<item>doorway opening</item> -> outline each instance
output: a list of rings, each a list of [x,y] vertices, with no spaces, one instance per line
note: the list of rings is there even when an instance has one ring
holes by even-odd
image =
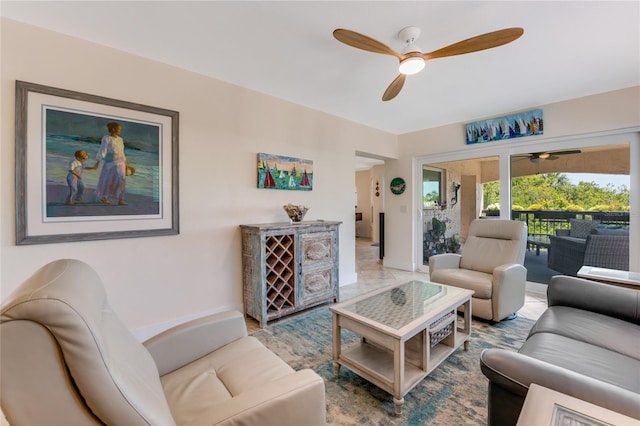
[[[369,156],[363,153],[356,153],[355,162],[356,175],[355,178],[356,185],[355,192],[355,233],[356,245],[369,244],[377,251],[384,250],[381,246],[383,234],[381,236],[381,223],[380,213],[384,213],[384,187],[385,183],[384,170],[384,159],[377,157]],[[360,250],[356,249],[356,264],[359,260],[357,256]]]

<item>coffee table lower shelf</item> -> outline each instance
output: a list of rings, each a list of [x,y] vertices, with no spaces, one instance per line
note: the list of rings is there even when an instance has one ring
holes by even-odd
[[[335,374],[338,375],[340,365],[348,368],[371,382],[382,389],[392,394],[394,393],[395,372],[394,367],[394,352],[363,340],[342,352],[334,364]],[[419,342],[412,345],[410,339],[405,348],[404,379],[402,393],[406,394],[438,366],[459,347],[464,344],[467,351],[469,335],[458,330],[430,349],[429,348],[425,368],[420,366]]]

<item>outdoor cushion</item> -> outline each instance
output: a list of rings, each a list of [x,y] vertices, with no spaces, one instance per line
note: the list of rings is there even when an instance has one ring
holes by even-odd
[[[629,229],[621,228],[602,228],[598,227],[591,230],[591,235],[614,235],[629,236]]]

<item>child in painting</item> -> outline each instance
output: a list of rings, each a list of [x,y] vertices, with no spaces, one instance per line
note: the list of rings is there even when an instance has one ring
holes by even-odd
[[[70,161],[66,180],[68,185],[69,191],[68,195],[65,201],[65,205],[73,205],[77,202],[82,202],[82,197],[85,187],[82,178],[82,173],[83,169],[95,169],[95,167],[84,167],[84,163],[89,157],[88,153],[83,150],[79,150],[74,153],[74,159]]]
[[[127,173],[126,168],[126,159],[124,151],[124,142],[120,135],[122,131],[121,125],[115,122],[111,122],[107,124],[109,134],[103,137],[98,151],[94,168],[98,167],[101,161],[105,161],[104,162],[96,189],[96,196],[103,204],[111,204],[109,197],[117,200],[118,205],[127,205],[124,199],[125,195],[125,185]]]

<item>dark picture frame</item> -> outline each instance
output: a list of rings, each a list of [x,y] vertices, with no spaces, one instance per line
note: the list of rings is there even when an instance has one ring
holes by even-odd
[[[23,245],[173,235],[179,234],[179,185],[178,163],[179,113],[172,110],[16,80],[15,161],[16,245]],[[118,198],[99,197],[98,182],[110,159],[106,157],[99,163],[102,137],[109,136],[108,123],[116,123],[121,128],[126,158],[126,177],[118,192]],[[77,177],[69,171],[72,163],[80,157],[84,159]],[[79,184],[82,188],[78,195]]]

